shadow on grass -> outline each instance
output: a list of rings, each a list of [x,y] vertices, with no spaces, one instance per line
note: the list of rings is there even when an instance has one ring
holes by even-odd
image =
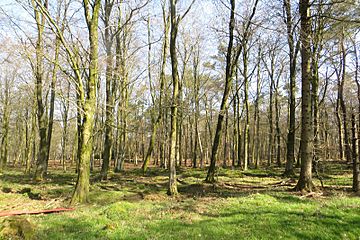
[[[262,195],[258,202],[250,202],[241,202],[226,204],[213,209],[208,205],[209,209],[204,213],[194,215],[196,205],[191,202],[187,202],[175,207],[162,209],[156,211],[167,211],[167,214],[146,216],[146,211],[140,216],[132,214],[133,208],[127,209],[125,214],[121,208],[119,217],[115,216],[115,220],[102,215],[100,219],[83,217],[75,218],[65,218],[43,219],[47,225],[39,230],[38,239],[183,239],[286,239],[355,239],[360,235],[360,209],[353,209],[353,214],[346,214],[342,209],[321,208],[316,204],[311,205],[311,202],[303,201],[291,196],[270,196],[278,201],[272,206],[267,204],[268,197]],[[121,222],[121,215],[126,215],[125,219],[127,222]],[[186,214],[177,214],[182,211],[186,211]],[[140,204],[137,208],[141,208]]]
[[[206,175],[206,168],[178,168],[178,175],[180,179],[178,186],[178,190],[183,198],[193,198],[212,197],[216,198],[243,197],[255,193],[275,193],[288,192],[293,186],[286,185],[274,183],[274,180],[279,181],[278,177],[282,174],[281,169],[265,170],[251,169],[245,172],[243,172],[238,169],[218,169],[219,182],[212,184],[208,184],[202,181]],[[166,196],[168,181],[167,177],[168,173],[166,169],[156,168],[149,168],[148,172],[144,176],[141,169],[137,168],[133,168],[119,173],[109,173],[109,181],[92,181],[91,190],[91,199],[97,204],[104,205],[121,200],[132,202],[146,200],[148,196],[155,198],[153,195]],[[54,198],[68,194],[73,190],[76,179],[75,173],[71,172],[66,173],[59,171],[51,171],[46,180],[40,183],[33,181],[31,177],[14,170],[2,175],[1,182],[15,188],[19,188],[23,185],[27,185],[39,191],[48,197]],[[92,180],[98,176],[99,172],[92,172]],[[329,190],[342,191],[342,189],[337,189],[329,188]]]
[[[75,180],[76,180],[76,176],[74,174],[68,173],[50,173],[47,175],[45,180],[40,182],[39,181],[35,181],[31,175],[26,174],[22,174],[18,172],[14,173],[15,172],[7,172],[2,174],[1,179],[2,182],[10,184],[21,185],[27,184],[32,185],[51,185],[56,184],[61,186],[62,185],[73,185]]]

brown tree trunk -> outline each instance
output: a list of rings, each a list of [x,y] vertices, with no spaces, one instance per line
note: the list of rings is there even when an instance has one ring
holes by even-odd
[[[289,114],[288,118],[289,120],[287,140],[287,150],[286,163],[284,175],[287,176],[293,176],[294,174],[295,150],[295,121],[296,103],[295,99],[296,83],[296,66],[297,56],[299,49],[299,40],[295,47],[294,31],[291,10],[291,4],[290,0],[284,0],[284,5],[286,16],[287,34],[287,38],[289,49],[289,60],[290,64],[289,83]]]
[[[170,0],[171,18],[171,23],[170,46],[170,52],[172,71],[173,90],[171,108],[171,116],[170,139],[170,143],[169,166],[169,182],[167,194],[172,196],[178,193],[177,189],[176,174],[176,151],[177,125],[179,93],[179,86],[178,63],[176,49],[176,42],[179,20],[176,13],[176,0]]]
[[[220,108],[214,139],[212,149],[210,166],[207,174],[206,181],[209,182],[215,182],[215,171],[216,163],[218,156],[218,150],[222,133],[223,123],[224,118],[226,111],[228,103],[228,98],[231,91],[232,80],[234,69],[235,64],[233,58],[233,48],[235,21],[235,0],[230,0],[231,6],[230,18],[229,25],[229,41],[227,50],[226,63],[226,68],[225,85],[224,92]]]
[[[88,202],[90,178],[90,161],[93,144],[93,136],[94,116],[96,104],[96,92],[98,77],[98,23],[101,1],[99,0],[95,0],[91,13],[90,12],[90,3],[86,0],[84,0],[83,5],[86,20],[89,32],[90,53],[89,58],[89,75],[87,81],[88,85],[85,104],[83,104],[83,123],[81,129],[81,136],[82,142],[80,152],[78,176],[76,186],[71,200],[71,204]]]
[[[47,151],[48,153],[47,144],[47,128],[46,113],[44,104],[43,99],[43,82],[44,68],[43,64],[44,60],[44,43],[43,36],[45,25],[45,16],[41,14],[40,9],[37,3],[33,0],[32,3],[34,11],[36,21],[37,29],[36,57],[35,72],[35,86],[37,105],[37,113],[39,132],[39,136],[40,140],[39,144],[39,148],[34,179],[38,181],[42,181],[46,173],[47,161]],[[48,4],[46,0],[42,4],[46,9]]]
[[[105,120],[105,136],[103,156],[103,160],[101,168],[100,175],[101,180],[106,180],[109,169],[109,165],[112,157],[113,141],[113,134],[114,114],[114,103],[115,105],[114,96],[115,92],[116,94],[115,83],[116,81],[114,73],[113,62],[113,55],[112,51],[113,41],[112,41],[114,37],[111,31],[111,24],[110,19],[114,2],[112,1],[106,0],[104,7],[104,14],[103,18],[105,30],[104,31],[104,40],[106,56],[106,91]]]
[[[353,181],[352,188],[354,192],[359,192],[360,190],[360,184],[359,186],[360,178],[359,159],[359,154],[358,149],[359,151],[358,140],[358,130],[356,124],[355,113],[353,113],[352,116],[351,120],[352,126],[352,147],[353,175]]]
[[[348,123],[347,119],[348,119],[346,106],[344,98],[344,93],[343,93],[345,81],[346,71],[346,50],[344,44],[344,34],[343,32],[341,38],[340,42],[341,60],[341,78],[339,78],[340,81],[338,87],[339,85],[339,90],[338,90],[340,106],[341,106],[344,135],[345,154],[346,160],[346,161],[350,163],[352,159],[351,154],[351,147],[349,141]]]
[[[300,0],[300,6],[299,8],[301,20],[301,32],[300,36],[301,46],[301,57],[302,61],[301,65],[302,73],[302,101],[301,108],[302,106],[301,133],[301,167],[300,176],[297,184],[295,189],[301,191],[311,191],[315,188],[312,182],[312,154],[313,150],[312,141],[313,135],[311,103],[311,70],[310,66],[311,54],[310,47],[311,29],[310,6],[309,0]]]

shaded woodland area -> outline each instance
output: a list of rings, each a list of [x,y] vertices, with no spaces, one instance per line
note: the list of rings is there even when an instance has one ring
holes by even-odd
[[[14,210],[41,210],[72,206],[67,213],[0,219],[0,238],[12,236],[28,239],[270,239],[276,234],[285,239],[356,239],[360,237],[360,146],[359,142],[360,130],[360,3],[356,0],[299,0],[253,1],[231,0],[86,0],[81,1],[59,0],[6,0],[0,4],[0,213],[8,213]]]

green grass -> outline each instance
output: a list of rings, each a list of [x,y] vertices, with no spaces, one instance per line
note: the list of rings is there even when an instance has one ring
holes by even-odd
[[[261,194],[252,194],[241,198],[211,199],[199,201],[193,199],[179,200],[168,200],[164,202],[157,202],[145,201],[133,203],[121,201],[105,206],[90,206],[82,207],[73,213],[32,217],[38,228],[37,239],[44,239],[272,239],[276,238],[289,239],[357,239],[360,235],[360,198],[331,198],[324,201],[314,200],[302,200],[298,197],[282,193],[277,195]]]
[[[252,170],[242,173],[238,170],[222,169],[218,175],[218,183],[214,185],[206,184],[201,181],[205,174],[205,170],[180,170],[179,178],[185,183],[179,185],[180,197],[170,198],[165,195],[167,177],[163,171],[152,170],[145,178],[136,170],[112,175],[110,181],[93,183],[91,187],[90,204],[77,206],[75,211],[57,214],[22,216],[35,225],[35,239],[200,239],[360,239],[360,198],[338,189],[333,180],[341,182],[341,186],[349,188],[350,179],[348,174],[330,174],[324,181],[327,188],[324,192],[309,196],[303,196],[299,193],[289,191],[292,186],[279,184],[289,179],[282,179],[279,170]],[[55,199],[59,199],[57,205],[66,205],[71,192],[75,175],[71,173],[64,174],[57,172],[43,185],[32,183],[28,177],[21,174],[14,169],[1,176],[0,184],[13,189],[13,193],[0,193],[0,209],[7,209],[11,204],[12,200],[17,199],[19,203],[38,209],[43,208]],[[30,187],[32,191],[40,193],[44,200],[30,200],[27,195],[15,192],[24,187]]]

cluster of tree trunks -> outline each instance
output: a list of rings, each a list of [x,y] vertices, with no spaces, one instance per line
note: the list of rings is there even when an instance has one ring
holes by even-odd
[[[336,152],[340,159],[353,164],[353,190],[359,192],[359,157],[360,93],[358,45],[342,25],[337,36],[332,39],[332,49],[335,53],[331,60],[323,59],[327,27],[337,28],[337,24],[331,24],[325,16],[336,12],[335,5],[320,0],[313,4],[308,0],[299,0],[299,13],[294,12],[295,7],[291,0],[282,0],[282,6],[285,38],[271,36],[263,42],[258,35],[258,22],[259,0],[254,0],[241,19],[236,0],[229,0],[227,8],[229,15],[224,46],[219,46],[219,56],[214,56],[224,64],[224,73],[217,77],[201,73],[207,63],[201,59],[202,47],[200,34],[189,43],[181,26],[195,1],[191,2],[182,14],[177,0],[162,0],[162,32],[157,76],[153,62],[154,45],[151,16],[146,17],[147,39],[147,73],[150,107],[143,103],[136,104],[131,98],[133,85],[130,59],[134,53],[129,51],[133,37],[134,14],[147,5],[149,1],[144,1],[135,8],[127,8],[122,0],[82,1],[83,18],[86,26],[86,47],[75,44],[65,33],[69,27],[67,22],[69,3],[60,1],[55,17],[47,0],[31,0],[30,4],[36,25],[36,33],[33,56],[27,53],[34,79],[34,95],[24,114],[25,120],[17,130],[23,138],[20,144],[24,151],[14,161],[24,165],[27,174],[35,164],[34,179],[42,182],[47,173],[56,114],[56,99],[60,101],[61,117],[61,164],[65,171],[68,159],[76,160],[77,181],[71,203],[87,202],[89,194],[90,170],[94,168],[97,158],[101,163],[100,180],[107,180],[112,164],[115,172],[119,172],[124,168],[125,160],[131,160],[136,164],[142,159],[142,170],[145,175],[151,163],[169,170],[168,195],[177,195],[176,168],[190,163],[193,168],[209,166],[206,181],[212,183],[216,181],[217,164],[221,162],[223,167],[238,167],[245,171],[263,166],[284,168],[284,175],[290,177],[295,176],[296,158],[300,169],[300,177],[295,189],[301,191],[311,191],[315,189],[312,179],[313,170],[316,174],[321,160],[330,158]],[[7,77],[1,93],[2,104],[0,150],[0,170],[7,165],[9,153],[9,134],[12,114],[11,95],[13,78]],[[347,83],[352,77],[357,87],[358,108],[347,103]],[[297,92],[296,83],[299,52],[301,56],[301,110],[297,108]],[[55,35],[53,54],[49,58],[47,50],[47,28]],[[101,40],[104,46],[104,73],[102,77],[99,56]],[[328,66],[333,69],[333,73],[323,75],[320,70],[324,61],[329,61]],[[336,80],[336,94],[327,97],[331,78]],[[348,74],[350,53],[354,64],[354,74]],[[336,133],[329,125],[332,112],[336,121]],[[67,84],[60,84],[58,78],[60,72],[68,78]],[[71,125],[72,104],[76,106],[75,124]],[[104,100],[100,95],[100,81],[104,77]],[[281,54],[284,38],[287,45],[287,54]],[[338,149],[332,151],[330,143],[338,142]],[[171,63],[171,72],[167,75],[168,57]],[[212,81],[219,84],[215,87],[205,85]],[[76,101],[71,103],[72,91],[76,96]],[[70,70],[63,66],[64,57]],[[72,125],[76,130],[70,139]],[[284,98],[284,88],[288,94]],[[285,121],[282,113],[287,113]]]

